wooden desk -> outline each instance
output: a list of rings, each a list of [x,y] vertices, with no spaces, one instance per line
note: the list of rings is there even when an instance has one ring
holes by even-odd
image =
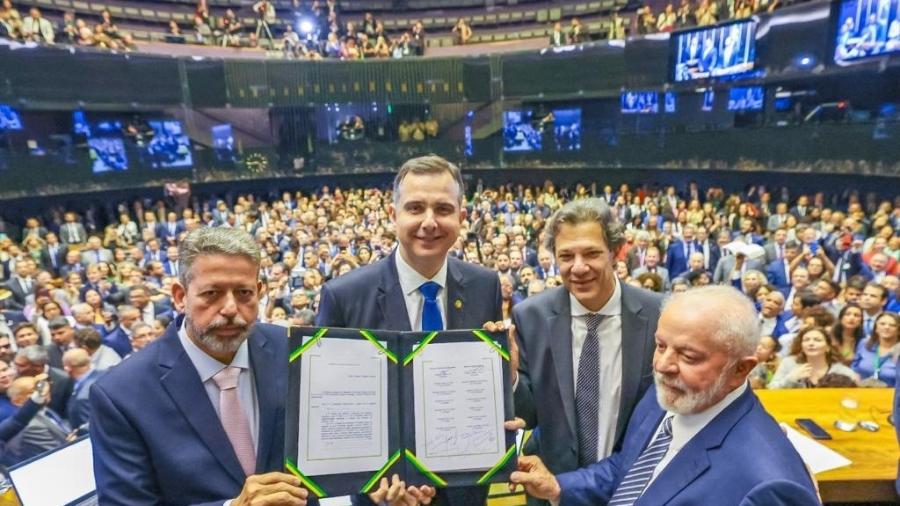
[[[769,413],[777,420],[785,423],[805,434],[793,421],[798,418],[810,418],[830,433],[833,439],[820,442],[851,460],[851,465],[816,475],[824,502],[841,502],[896,501],[895,483],[900,453],[894,428],[887,420],[892,408],[893,388],[870,389],[866,388],[850,389],[813,389],[757,390],[757,395]],[[874,433],[859,429],[848,433],[836,429],[833,424],[838,419],[854,422],[872,419],[881,425],[881,429]],[[855,398],[860,406],[856,409],[845,409],[840,402],[847,398]]]

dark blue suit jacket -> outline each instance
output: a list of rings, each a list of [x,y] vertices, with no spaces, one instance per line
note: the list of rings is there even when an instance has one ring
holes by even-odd
[[[403,292],[400,284],[394,255],[399,254],[395,252],[373,264],[352,271],[328,282],[322,288],[316,325],[327,327],[342,327],[405,331],[411,330]],[[445,317],[448,329],[480,329],[485,322],[502,320],[500,284],[497,274],[485,268],[450,257],[448,261],[446,294],[447,310]],[[434,504],[449,504],[455,506],[478,506],[484,503],[488,491],[482,487],[467,487],[440,491]],[[353,504],[371,504],[367,497],[356,496]]]
[[[129,336],[126,334],[124,329],[120,325],[110,332],[102,338],[102,343],[115,351],[123,358],[128,355],[133,351]]]
[[[636,506],[684,505],[693,506],[702,504],[792,506],[819,505],[814,486],[801,459],[777,424],[766,412],[753,392],[749,388],[684,446],[635,502]],[[562,490],[561,506],[593,506],[607,503],[631,466],[651,440],[665,414],[656,401],[656,390],[653,386],[647,392],[635,410],[627,429],[621,450],[596,464],[557,477]]]
[[[685,254],[685,248],[686,244],[683,240],[679,240],[670,244],[666,253],[666,267],[669,273],[669,280],[674,279],[688,270],[688,258]],[[694,252],[702,251],[694,241]]]
[[[108,372],[93,385],[90,394],[94,469],[100,503],[106,505],[155,505],[220,504],[239,495],[246,477],[196,370],[181,344],[177,332],[181,324],[181,318],[169,327],[165,335]],[[257,323],[248,338],[250,361],[254,376],[259,412],[259,432],[256,473],[282,470],[284,458],[284,401],[286,394],[287,361],[285,332],[283,328]]]
[[[789,290],[790,286],[791,286],[790,277],[785,267],[784,260],[776,259],[768,264],[766,271],[766,275],[769,283],[777,288],[782,290],[786,288]]]

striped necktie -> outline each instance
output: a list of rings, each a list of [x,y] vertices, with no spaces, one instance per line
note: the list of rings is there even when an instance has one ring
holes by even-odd
[[[672,439],[672,417],[668,416],[663,421],[658,431],[655,439],[641,454],[628,471],[607,506],[632,506],[642,494],[649,483],[657,466],[666,454]]]
[[[579,460],[582,467],[597,461],[598,457],[599,377],[600,357],[599,334],[598,329],[605,315],[595,313],[587,315],[587,333],[580,355],[576,387],[576,412],[578,432]]]

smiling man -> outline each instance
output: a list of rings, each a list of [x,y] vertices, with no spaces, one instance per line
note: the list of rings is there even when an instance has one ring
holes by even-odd
[[[437,156],[426,156],[408,160],[400,169],[394,181],[393,200],[389,212],[400,245],[390,255],[375,263],[352,271],[323,285],[316,322],[319,326],[411,331],[481,328],[486,323],[502,319],[500,284],[496,272],[449,257],[448,253],[459,237],[461,225],[467,216],[463,206],[464,188],[461,173],[455,165]],[[450,488],[438,494],[438,503],[456,506],[476,506],[485,504],[487,493],[486,487]],[[354,503],[366,503],[366,498],[356,497]]]
[[[570,471],[607,457],[621,438],[635,405],[649,386],[653,344],[661,300],[657,294],[620,283],[613,269],[616,252],[624,241],[623,228],[607,204],[599,198],[571,201],[556,212],[546,226],[545,248],[554,254],[564,285],[547,290],[518,304],[512,312],[519,345],[519,359],[515,390],[516,413],[529,426],[538,428],[527,451],[539,455],[554,473]]]
[[[746,382],[747,376],[757,363],[754,350],[759,340],[759,326],[753,304],[732,287],[710,286],[675,295],[665,306],[659,319],[653,363],[655,388],[650,389],[637,406],[626,431],[621,449],[602,461],[555,477],[537,457],[524,457],[519,460],[519,472],[511,474],[511,483],[524,485],[528,493],[565,506],[695,505],[699,504],[797,506],[818,505],[815,488],[799,455],[776,423],[766,412]]]

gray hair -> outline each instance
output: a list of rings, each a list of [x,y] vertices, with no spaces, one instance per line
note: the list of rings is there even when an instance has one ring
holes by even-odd
[[[140,313],[140,310],[134,306],[126,304],[123,304],[118,306],[116,310],[118,315],[120,316],[126,313]]]
[[[601,225],[605,242],[611,252],[615,252],[624,243],[624,230],[614,214],[604,200],[598,198],[577,199],[566,204],[553,214],[546,226],[546,235],[544,241],[544,246],[548,251],[555,252],[555,240],[562,224],[575,225],[592,222],[597,223]]]
[[[138,320],[131,325],[130,329],[129,329],[132,334],[132,335],[138,331],[146,327],[147,328],[151,329],[151,331],[153,330],[152,326],[140,320]]]
[[[38,345],[32,345],[19,349],[16,354],[16,357],[24,357],[29,363],[39,365],[46,365],[49,361],[49,357],[45,347]]]
[[[260,264],[261,255],[259,247],[250,234],[243,229],[220,227],[202,227],[187,234],[180,244],[178,259],[182,268],[179,273],[179,281],[183,287],[187,287],[193,277],[193,264],[200,255],[218,255],[241,256],[247,258],[258,268]]]
[[[695,288],[672,296],[665,300],[661,311],[665,311],[674,300],[693,311],[698,311],[709,316],[709,329],[714,340],[728,352],[732,363],[743,357],[753,355],[760,339],[760,327],[757,312],[751,300],[745,295],[731,286],[716,285]]]
[[[85,303],[78,303],[73,305],[72,305],[70,309],[73,315],[81,313],[88,310],[94,310],[89,304]]]

